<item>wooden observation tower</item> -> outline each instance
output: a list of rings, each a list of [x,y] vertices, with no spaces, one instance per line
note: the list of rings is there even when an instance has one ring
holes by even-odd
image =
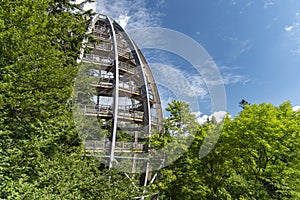
[[[162,133],[162,112],[160,100],[156,84],[150,69],[143,55],[134,42],[120,25],[109,17],[98,13],[92,20],[88,31],[92,36],[92,40],[85,41],[88,52],[82,51],[80,60],[82,68],[75,82],[75,88],[77,91],[77,98],[74,102],[75,109],[84,117],[81,120],[80,130],[83,135],[86,153],[101,158],[108,168],[115,168],[123,171],[127,173],[142,173],[140,184],[145,186],[155,179],[154,174],[151,175],[151,169],[154,168],[151,159],[151,150],[149,146],[148,140],[154,132]],[[157,163],[163,163],[162,159]]]

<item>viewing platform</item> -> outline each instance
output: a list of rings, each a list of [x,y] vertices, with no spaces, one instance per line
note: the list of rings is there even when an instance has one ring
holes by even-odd
[[[89,116],[94,116],[104,118],[112,118],[113,116],[112,108],[111,106],[107,106],[101,105],[100,106],[94,105],[80,105],[79,107],[79,111],[84,114],[82,115]],[[117,118],[120,120],[130,121],[134,121],[136,123],[142,123],[144,119],[144,113],[140,111],[130,111],[130,108],[122,107],[121,106],[118,110],[118,114]]]
[[[95,153],[100,152],[109,152],[111,147],[111,142],[109,141],[91,140],[85,140],[85,144],[84,144],[86,153],[87,152],[91,152]],[[115,152],[129,152],[127,153],[134,152],[143,152],[144,145],[142,143],[128,142],[116,142],[115,145]]]

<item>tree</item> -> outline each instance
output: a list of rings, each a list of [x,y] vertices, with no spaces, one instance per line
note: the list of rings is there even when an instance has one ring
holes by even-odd
[[[268,104],[253,105],[248,107],[235,118],[231,124],[230,129],[227,129],[235,140],[231,142],[233,148],[235,157],[233,160],[235,163],[235,169],[238,174],[242,174],[248,180],[252,180],[252,182],[264,189],[266,195],[262,198],[276,199],[289,198],[299,198],[299,187],[297,186],[299,178],[299,155],[295,152],[299,152],[299,116],[293,111],[289,102],[285,102],[278,107]]]
[[[214,148],[206,157],[199,159],[198,154],[200,148],[206,135],[217,129],[219,124],[207,123],[203,125],[199,125],[198,130],[193,143],[185,154],[171,165],[163,169],[160,173],[160,178],[155,187],[161,194],[160,198],[165,199],[298,199],[300,194],[299,183],[300,177],[299,164],[300,155],[299,157],[300,137],[299,112],[293,112],[289,102],[284,102],[278,107],[264,103],[259,105],[255,104],[247,106],[240,114],[233,119],[225,118],[223,122],[222,133],[217,143]]]
[[[197,187],[191,179],[184,179],[189,175],[193,175],[186,169],[192,164],[188,161],[186,161],[187,156],[185,155],[190,155],[189,147],[192,141],[195,137],[199,127],[196,121],[195,117],[191,112],[187,103],[175,100],[168,104],[168,108],[166,110],[170,112],[170,116],[165,119],[165,129],[164,134],[159,139],[155,138],[151,140],[152,144],[158,141],[159,147],[161,147],[161,143],[165,146],[171,146],[166,148],[166,152],[167,154],[165,159],[174,161],[170,165],[159,171],[158,181],[153,185],[153,189],[159,192],[159,199],[192,199],[197,192],[193,192],[192,196],[188,191],[192,191],[192,189],[188,190],[188,186],[193,186]],[[182,157],[178,159],[179,153],[174,156],[176,151],[180,152]]]
[[[247,105],[251,105],[249,102],[244,99],[242,99],[239,103],[239,107],[240,107],[244,110],[246,106]]]
[[[77,60],[89,20],[87,20],[92,13],[82,11],[80,5],[75,4],[73,0],[44,0],[38,1],[28,0],[16,1],[1,1],[0,6],[0,161],[0,199],[99,199],[103,198],[108,199],[127,199],[136,195],[138,189],[133,189],[127,186],[131,183],[123,174],[99,168],[100,162],[92,158],[83,157],[83,147],[74,125],[70,100],[72,96],[74,79],[78,70]]]
[[[15,183],[25,177],[27,184],[32,184],[39,176],[39,167],[43,159],[49,159],[58,152],[72,152],[81,145],[76,133],[72,120],[68,100],[71,96],[73,80],[77,72],[77,66],[76,59],[78,55],[88,22],[83,17],[79,11],[75,13],[75,6],[68,1],[39,1],[25,0],[23,1],[1,1],[0,10],[0,42],[0,119],[0,140],[2,144],[0,149],[1,159],[0,178],[1,198],[7,198],[14,193],[9,183]]]
[[[193,134],[193,132],[195,129],[195,115],[192,114],[190,110],[189,106],[187,103],[180,101],[174,100],[170,103],[169,103],[167,108],[166,109],[170,114],[170,116],[165,119],[165,135],[173,136],[178,135],[184,135],[189,133]]]

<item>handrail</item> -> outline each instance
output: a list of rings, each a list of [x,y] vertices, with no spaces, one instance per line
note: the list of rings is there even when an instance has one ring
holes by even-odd
[[[110,105],[86,105],[82,104],[80,105],[79,106],[80,110],[82,111],[84,115],[87,114],[93,114],[97,115],[100,114],[112,116],[112,106]],[[119,118],[136,120],[137,121],[142,121],[143,119],[144,113],[141,111],[130,111],[130,106],[119,106],[118,109],[118,116]]]
[[[108,58],[104,58],[99,56],[100,55],[92,54],[85,54],[85,57],[84,55],[83,60],[91,61],[93,62],[97,62],[105,64],[111,64],[112,62],[112,60]]]
[[[124,63],[125,62],[119,62],[119,69],[123,70],[132,74],[138,73],[137,72],[136,68],[134,68],[130,66],[129,65]]]
[[[93,151],[100,150],[109,150],[111,145],[111,142],[109,141],[91,140],[85,140],[85,149],[88,150],[95,150]],[[144,146],[142,143],[132,142],[116,142],[115,146],[115,150],[128,151],[143,150]]]
[[[112,51],[112,49],[113,49],[111,44],[106,42],[102,42],[99,44],[95,44],[89,43],[87,46],[90,48],[94,48],[98,50],[107,51]]]
[[[110,36],[99,35],[101,34],[97,35],[93,34],[93,37],[96,39],[104,41],[110,41],[111,40],[111,36],[109,35]]]
[[[124,92],[132,94],[139,94],[140,92],[140,88],[134,85],[124,82],[120,82],[119,87],[120,91],[121,89],[123,93]],[[113,83],[109,82],[102,81],[98,82],[93,82],[89,84],[92,86],[97,87],[108,88],[112,88],[114,87]]]
[[[129,59],[133,58],[132,53],[131,55],[131,51],[129,51],[126,49],[125,49],[118,47],[119,56],[121,56],[127,59]]]
[[[99,82],[95,83],[90,83],[90,85],[96,87],[109,88],[113,88],[113,83],[107,82]]]
[[[93,113],[97,114],[95,113],[108,114],[112,114],[111,107],[112,106],[104,105],[80,105],[80,108],[84,111],[84,115],[86,113]]]
[[[97,25],[95,25],[94,30],[94,31],[98,32],[99,30],[99,33],[107,33],[107,35],[110,31],[110,29],[106,27]]]

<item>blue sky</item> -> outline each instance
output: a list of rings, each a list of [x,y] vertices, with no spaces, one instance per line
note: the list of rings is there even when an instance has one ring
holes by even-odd
[[[227,101],[227,112],[234,116],[240,111],[238,103],[241,99],[245,99],[251,103],[259,103],[266,102],[278,105],[284,101],[289,100],[295,106],[300,104],[300,0],[294,0],[187,0],[183,1],[175,0],[96,0],[96,4],[90,5],[98,12],[109,15],[115,19],[127,30],[138,28],[156,26],[167,28],[183,33],[201,44],[214,61],[223,77]],[[200,93],[204,97],[199,97],[199,101],[204,101],[201,105],[205,106],[209,98],[209,93]],[[195,81],[197,87],[206,90],[202,82]],[[201,109],[202,114],[210,115],[208,110]],[[194,77],[192,70],[189,77]],[[150,59],[145,52],[146,58]],[[182,64],[182,68],[186,67]]]

